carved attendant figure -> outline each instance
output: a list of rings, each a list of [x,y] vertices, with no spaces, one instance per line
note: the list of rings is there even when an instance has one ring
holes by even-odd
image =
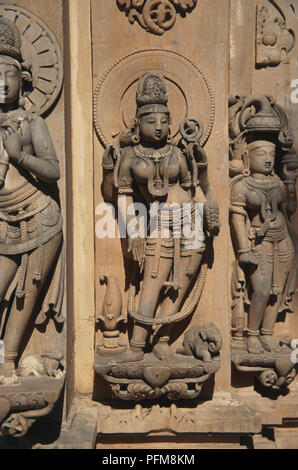
[[[289,218],[296,210],[295,182],[297,175],[297,156],[283,150],[291,140],[287,129],[281,127],[285,120],[281,108],[273,107],[266,96],[255,96],[247,99],[243,105],[239,122],[245,130],[239,140],[235,139],[234,156],[240,151],[243,159],[243,164],[236,158],[230,163],[233,171],[238,168],[242,173],[232,179],[231,200],[231,220],[237,255],[236,280],[246,288],[246,301],[249,305],[247,327],[247,349],[249,353],[259,354],[265,351],[276,353],[281,349],[273,337],[275,323],[279,312],[290,309],[290,303],[295,285],[295,251],[291,235],[292,231]],[[282,168],[281,172],[282,180],[274,171],[278,168],[277,151],[279,156],[284,154],[281,164]],[[248,113],[253,105],[258,112]]]
[[[205,203],[206,227],[210,235],[217,234],[219,227],[217,207],[213,201],[206,201],[206,197],[194,176],[196,163],[192,167],[181,150],[170,142],[170,115],[167,106],[168,97],[164,78],[157,73],[145,73],[140,79],[137,95],[137,110],[134,128],[129,136],[130,142],[126,137],[126,146],[119,151],[113,175],[114,186],[120,195],[126,195],[127,206],[137,201],[146,203],[148,210],[151,203],[167,203],[167,209],[159,205],[157,215],[157,237],[144,239],[128,237],[128,249],[144,271],[138,311],[134,311],[134,296],[131,292],[129,304],[129,311],[135,322],[130,343],[131,349],[119,357],[116,362],[141,361],[144,355],[144,350],[150,327],[155,323],[162,325],[158,333],[153,350],[156,356],[163,360],[168,360],[171,355],[169,346],[172,322],[184,318],[193,311],[198,301],[197,296],[187,311],[183,306],[186,294],[192,283],[193,279],[197,277],[205,248],[205,242],[195,248],[194,239],[183,235],[175,236],[176,224],[176,216],[185,204],[189,205],[189,219],[184,221],[192,231],[195,227],[195,202]],[[111,194],[109,172],[114,166],[111,151],[105,153],[103,164],[106,174],[103,188],[105,194]],[[169,238],[162,237],[163,215],[169,222]],[[160,305],[159,319],[154,318],[158,305]],[[121,215],[127,219],[128,225],[133,216]],[[165,287],[161,302],[159,303],[161,293]],[[196,286],[196,292],[202,288]]]
[[[62,220],[59,206],[51,195],[51,184],[56,183],[60,176],[58,160],[46,125],[42,118],[37,115],[27,112],[22,107],[22,93],[24,81],[30,79],[30,72],[24,69],[20,49],[21,43],[19,33],[15,24],[1,17],[0,22],[0,169],[1,173],[0,206],[0,299],[4,300],[7,290],[16,277],[17,284],[12,305],[8,313],[8,319],[4,330],[5,362],[10,364],[13,369],[23,346],[22,342],[36,320],[34,312],[41,295],[48,294],[46,310],[51,305],[59,322],[59,307],[62,297],[62,282],[60,257],[62,244]],[[42,322],[44,318],[41,313],[37,321]],[[53,282],[48,287],[49,275]]]

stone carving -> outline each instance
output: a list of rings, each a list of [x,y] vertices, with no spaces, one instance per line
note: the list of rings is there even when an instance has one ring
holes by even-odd
[[[34,355],[27,351],[28,342],[35,327],[45,330],[50,317],[55,321],[57,337],[65,319],[61,311],[64,288],[64,274],[62,221],[56,183],[60,176],[59,164],[46,123],[38,114],[27,111],[24,91],[28,85],[33,89],[30,97],[34,96],[34,80],[31,72],[39,69],[38,58],[32,58],[33,62],[24,61],[22,45],[23,38],[17,25],[7,17],[0,16],[0,221],[0,295],[2,311],[1,334],[4,344],[5,362],[0,364],[0,374],[8,379],[1,382],[0,395],[5,411],[5,421],[1,426],[1,432],[17,436],[22,435],[37,418],[50,412],[62,389],[64,377],[60,339],[56,345],[44,343],[39,353]],[[46,44],[49,37],[36,27],[39,32]],[[18,22],[23,25],[25,12],[21,11]],[[39,103],[35,109],[43,113],[46,109]],[[19,377],[16,382],[9,380],[16,372]],[[0,12],[6,11],[6,6],[0,6]],[[11,7],[10,14],[15,14],[15,7]],[[27,30],[34,30],[34,23]],[[36,33],[35,48],[39,37]],[[33,37],[28,33],[25,37]]]
[[[256,36],[256,65],[260,67],[277,66],[282,63],[288,63],[288,54],[293,49],[295,42],[295,37],[293,31],[287,27],[285,16],[281,16],[280,11],[276,9],[274,13],[270,9],[263,5],[257,5]]]
[[[17,384],[9,385],[4,386],[0,384],[0,436],[23,437],[28,430],[37,419],[50,413],[53,409],[55,403],[58,399],[64,384],[64,377],[55,380],[51,378],[43,376],[37,380],[31,377],[21,378]]]
[[[172,400],[195,397],[200,393],[202,384],[219,369],[220,333],[214,325],[208,324],[190,329],[184,341],[183,348],[175,353],[170,344],[174,324],[179,324],[195,312],[203,290],[207,272],[208,255],[213,237],[218,234],[220,225],[217,204],[211,200],[207,174],[207,156],[200,142],[204,132],[203,125],[199,120],[185,118],[180,125],[181,138],[178,146],[171,143],[170,125],[170,114],[167,106],[168,94],[164,77],[157,72],[146,72],[139,80],[137,95],[137,111],[133,127],[121,134],[118,141],[106,147],[103,159],[104,178],[103,191],[106,200],[112,200],[114,195],[124,198],[125,206],[118,200],[119,219],[127,221],[127,246],[125,256],[130,255],[134,268],[131,273],[128,306],[128,314],[134,321],[129,350],[120,353],[115,350],[113,358],[101,353],[104,341],[97,350],[94,368],[110,385],[115,396],[129,400],[156,399],[163,395]],[[129,227],[134,218],[125,213],[128,206],[136,208],[135,203],[143,203],[150,216],[148,228],[156,223],[156,231],[147,236],[132,233]],[[113,311],[115,321],[119,317],[121,301],[114,300],[118,310]],[[135,304],[135,297],[140,292],[138,309]],[[165,220],[168,220],[168,232],[165,236]],[[152,206],[157,208],[156,217],[152,211]],[[182,210],[186,205],[189,209],[188,214]],[[182,222],[184,232],[178,232]],[[202,208],[201,219],[198,207]],[[200,219],[203,225],[197,225]],[[114,292],[118,291],[114,283]],[[150,333],[154,326],[154,335]],[[200,240],[195,239],[200,233]]]
[[[101,276],[101,282],[107,282],[107,288],[103,304],[103,309],[102,314],[98,316],[98,321],[102,321],[103,325],[103,339],[102,343],[98,343],[96,350],[99,355],[112,356],[116,353],[120,353],[126,351],[126,345],[121,340],[118,328],[118,326],[122,321],[126,321],[126,317],[122,313],[122,294],[118,284],[117,279],[113,276]]]
[[[157,433],[197,433],[218,432],[218,428],[223,432],[260,432],[261,428],[261,424],[260,415],[251,407],[237,397],[236,398],[215,396],[212,400],[201,403],[199,407],[189,408],[184,408],[173,403],[168,407],[153,404],[152,407],[144,407],[138,402],[133,410],[117,410],[113,409],[113,414],[108,410],[101,410],[99,421],[100,428],[103,435],[118,435],[122,433],[147,435]]]
[[[167,31],[173,27],[176,21],[176,14],[179,13],[183,17],[187,12],[191,12],[195,7],[197,3],[197,0],[117,0],[117,3],[120,9],[124,10],[130,23],[133,24],[135,20],[148,32],[157,35],[162,35]]]
[[[219,352],[222,345],[222,341],[220,332],[216,326],[212,323],[208,323],[200,326],[194,326],[188,330],[185,334],[182,346],[183,347],[177,351],[180,353],[189,356],[193,355],[195,357],[199,359],[203,359],[205,361],[210,361],[213,355]]]
[[[230,135],[231,211],[231,223],[232,237],[236,254],[236,263],[232,281],[232,329],[233,333],[232,350],[233,363],[238,370],[256,372],[262,385],[278,389],[292,381],[296,374],[295,365],[291,359],[290,340],[279,343],[274,337],[274,328],[279,313],[293,311],[291,306],[295,285],[296,270],[295,247],[296,239],[289,219],[296,209],[295,181],[297,177],[298,159],[293,149],[292,135],[288,125],[286,114],[271,98],[263,95],[253,95],[246,98],[231,97],[229,112]]]
[[[26,111],[35,112],[40,115],[47,113],[53,106],[60,94],[63,82],[63,64],[61,50],[56,38],[43,21],[31,12],[18,6],[4,4],[0,6],[0,17],[7,18],[15,24],[22,39],[20,47],[23,62],[30,71],[31,79],[31,84],[27,83],[22,95],[22,104]]]
[[[205,145],[213,129],[215,112],[215,98],[209,80],[200,67],[187,57],[176,51],[165,49],[151,48],[147,49],[134,51],[116,61],[107,71],[99,81],[94,93],[93,110],[94,126],[98,137],[104,146],[113,141],[121,132],[132,126],[133,119],[135,112],[135,99],[139,77],[149,69],[145,64],[154,62],[155,70],[163,75],[166,81],[169,97],[169,107],[174,100],[175,104],[175,113],[171,118],[171,132],[174,143],[181,137],[179,127],[185,115],[196,115],[200,121],[205,123],[203,134],[200,139],[201,146]],[[197,108],[192,97],[195,93],[201,105],[200,109]]]

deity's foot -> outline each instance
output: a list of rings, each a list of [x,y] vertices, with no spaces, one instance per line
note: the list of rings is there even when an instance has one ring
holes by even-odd
[[[260,354],[265,351],[264,350],[257,336],[248,336],[247,339],[247,349],[249,353],[258,354]]]
[[[19,378],[16,374],[16,370],[15,363],[10,361],[0,364],[0,386],[3,385],[13,385],[19,383]]]
[[[119,356],[112,359],[109,363],[111,365],[122,363],[142,361],[144,357],[144,353],[143,350],[129,350],[125,352],[120,354],[119,355]]]
[[[153,352],[160,360],[165,361],[173,359],[174,355],[174,354],[170,347],[168,343],[164,342],[162,343],[157,343],[153,348]]]
[[[273,335],[261,335],[260,337],[260,341],[264,349],[269,352],[279,352],[281,351],[281,347],[279,346],[277,342],[272,336]]]

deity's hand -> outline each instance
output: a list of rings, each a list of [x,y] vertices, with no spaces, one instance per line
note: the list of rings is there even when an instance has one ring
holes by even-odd
[[[291,162],[284,162],[282,166],[282,179],[286,186],[288,195],[289,195],[290,200],[296,200],[296,180],[298,175],[297,171],[298,167],[298,160],[296,155],[292,160]],[[295,206],[294,211],[295,213],[296,208]]]
[[[294,185],[296,181],[296,180],[298,176],[297,169],[298,166],[296,162],[296,165],[289,165],[288,163],[284,163],[282,166],[282,180],[289,182],[287,183],[292,182]]]
[[[15,122],[11,122],[7,123],[3,122],[2,127],[6,130],[3,139],[3,143],[4,147],[10,158],[17,161],[20,157],[22,149],[22,140],[19,128],[19,124]]]
[[[249,251],[241,253],[239,256],[239,263],[242,265],[252,265],[257,266],[259,263],[257,256],[254,253],[249,250]]]
[[[135,238],[128,237],[128,252],[132,252],[133,258],[134,260],[138,262],[140,269],[141,270],[142,270],[144,261],[144,239],[139,237]]]
[[[114,157],[115,150],[114,146],[112,144],[108,144],[105,149],[104,151],[103,160],[103,164],[110,166],[111,165],[115,165],[115,155]]]

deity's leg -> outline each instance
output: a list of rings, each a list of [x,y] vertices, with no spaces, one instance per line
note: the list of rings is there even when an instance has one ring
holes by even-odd
[[[253,292],[250,301],[251,301],[248,318],[248,331],[247,346],[249,352],[257,354],[263,352],[263,349],[258,338],[260,327],[264,313],[266,307],[269,299],[272,280],[272,263],[266,263],[262,259],[256,268],[248,268],[251,270],[250,279]],[[263,247],[264,251],[267,247]]]
[[[270,296],[270,298],[263,317],[261,332],[261,342],[265,349],[269,351],[278,351],[280,347],[272,336],[274,332],[274,329],[278,313],[283,297],[285,285],[288,277],[291,264],[291,250],[288,244],[288,240],[286,239],[279,242],[279,259],[277,272],[278,272],[279,295]]]
[[[12,281],[17,271],[18,266],[18,262],[17,261],[18,257],[12,256],[8,256],[0,255],[0,302],[2,302],[4,298],[8,288]]]
[[[161,306],[160,317],[166,317],[176,313],[179,311],[183,303],[184,297],[194,278],[202,261],[202,253],[197,253],[194,260],[190,260],[190,256],[182,257],[180,259],[180,288],[178,291],[170,290],[163,302]],[[163,360],[167,359],[170,353],[169,343],[170,339],[171,330],[173,326],[172,324],[166,324],[159,329],[157,336],[157,342],[154,347],[153,351],[159,358]],[[192,270],[193,274],[188,275],[189,265],[191,261],[192,265]]]
[[[5,297],[7,291],[10,285],[14,278],[18,268],[18,264],[17,261],[19,257],[9,256],[5,256],[1,255],[0,258],[0,300],[1,308],[3,308],[3,301]],[[7,352],[5,350],[5,362],[11,364],[6,364],[5,368],[7,371],[7,366],[9,366],[9,370],[12,372],[15,370],[14,361],[10,362],[10,358],[7,356]],[[2,333],[3,335],[3,330]]]
[[[165,282],[168,278],[172,264],[172,259],[160,258],[159,265],[159,269],[156,277],[152,278],[152,271],[154,263],[154,256],[150,256],[146,255],[144,266],[144,274],[138,310],[138,314],[148,318],[153,318],[155,313],[156,307],[161,290]],[[143,350],[145,346],[147,337],[151,328],[151,326],[144,325],[140,323],[136,322],[133,328],[133,332],[130,344],[130,350],[120,355],[118,362],[138,361],[143,359],[144,354]]]
[[[43,247],[44,251],[43,258],[41,279],[37,282],[33,282],[33,274],[38,262],[38,250],[36,249],[30,253],[28,257],[27,270],[24,288],[25,293],[24,298],[20,299],[15,298],[9,315],[4,338],[6,354],[10,361],[16,361],[19,354],[23,339],[32,317],[36,303],[43,287],[48,278],[51,269],[59,254],[61,248],[62,238],[62,233],[60,233],[47,242]]]

